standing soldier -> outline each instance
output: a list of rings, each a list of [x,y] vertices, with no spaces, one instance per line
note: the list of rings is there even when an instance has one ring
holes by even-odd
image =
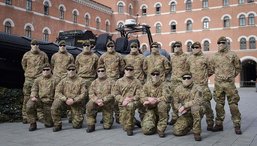
[[[116,97],[115,98],[119,105],[120,115],[120,122],[122,126],[124,131],[126,131],[128,136],[132,136],[133,135],[134,121],[135,111],[137,107],[139,100],[139,93],[142,87],[142,86],[139,80],[134,77],[134,68],[132,65],[128,64],[127,64],[125,68],[125,72],[124,77],[121,78],[117,80],[114,87],[113,88],[112,94]]]
[[[125,64],[124,60],[120,54],[116,52],[114,48],[115,46],[114,42],[112,41],[108,41],[106,45],[107,49],[107,52],[105,53],[99,58],[98,65],[104,65],[105,69],[106,69],[107,77],[112,79],[116,81],[117,80],[121,77],[121,73],[123,72]],[[115,116],[117,124],[118,122],[119,124],[119,109],[117,101],[115,101],[114,108]]]
[[[39,45],[37,41],[38,40],[32,40],[31,43],[31,50],[27,52],[23,55],[22,62],[22,67],[24,71],[25,81],[23,87],[23,94],[24,96],[22,110],[22,115],[23,121],[22,121],[25,125],[28,121],[27,120],[26,106],[27,102],[30,98],[31,90],[31,88],[35,79],[41,75],[42,69],[43,64],[48,63],[48,56],[44,52],[39,49]],[[43,119],[43,113],[38,113],[38,117],[40,121]]]
[[[174,98],[173,96],[174,101],[174,105],[177,110],[180,117],[179,117],[174,125],[173,130],[173,134],[176,136],[183,136],[190,132],[191,128],[194,134],[195,141],[201,141],[201,120],[205,111],[204,101],[202,90],[201,92],[202,88],[197,85],[193,83],[192,74],[189,72],[185,72],[182,76],[182,84],[177,87],[174,92]]]
[[[211,107],[211,103],[212,95],[210,90],[208,86],[208,80],[210,68],[209,67],[209,62],[205,56],[204,56],[202,51],[200,42],[196,42],[192,44],[192,46],[193,52],[187,60],[188,65],[189,63],[190,68],[190,72],[192,73],[194,84],[197,84],[201,89],[203,95],[201,96],[205,99],[203,99],[205,102],[206,115],[207,129],[208,131],[212,131],[213,129],[214,121],[214,116],[213,111]]]
[[[236,135],[237,134],[242,134],[241,129],[241,114],[238,108],[238,103],[240,99],[238,92],[235,86],[235,78],[239,73],[241,69],[241,64],[240,60],[237,55],[228,48],[227,39],[223,36],[219,38],[217,42],[218,46],[218,52],[215,53],[212,57],[210,63],[211,67],[211,71],[215,74],[215,93],[216,97],[214,98],[216,102],[216,113],[215,126],[212,130],[216,132],[219,131],[223,131],[223,123],[225,116],[225,112],[224,108],[225,102],[225,96],[223,95],[227,95],[227,98],[230,109],[235,130]]]
[[[176,41],[173,45],[172,47],[174,50],[174,54],[171,58],[171,60],[172,74],[170,88],[171,86],[171,95],[173,99],[173,93],[176,87],[183,83],[181,78],[182,74],[189,71],[189,67],[186,61],[188,57],[188,55],[187,54],[183,52],[182,48],[182,44],[180,41]],[[178,112],[174,106],[173,100],[171,100],[172,113],[172,117],[170,123],[169,121],[169,125],[173,125],[176,121],[178,117]]]
[[[169,107],[168,103],[169,99],[169,93],[168,89],[165,85],[165,82],[162,81],[161,76],[161,71],[158,69],[153,69],[153,70],[149,72],[151,76],[151,78],[143,87],[140,98],[141,98],[141,102],[145,107],[146,108],[146,112],[142,122],[142,130],[145,135],[149,135],[154,134],[157,130],[157,132],[160,138],[165,137],[165,133],[164,133],[167,126],[168,118],[168,111]]]
[[[54,125],[53,132],[56,132],[62,130],[61,112],[62,106],[66,105],[70,107],[71,108],[72,118],[72,122],[73,128],[77,129],[82,128],[83,120],[83,111],[84,107],[83,106],[83,102],[85,97],[86,91],[85,83],[83,79],[78,76],[76,72],[76,68],[75,64],[69,64],[67,68],[68,76],[61,80],[57,86],[55,92],[55,98],[51,108],[52,120],[53,118]]]
[[[153,68],[158,68],[160,71],[160,76],[162,81],[164,81],[166,80],[166,76],[170,71],[171,68],[169,60],[163,56],[161,56],[158,48],[158,44],[159,43],[155,42],[151,44],[152,51],[150,56],[147,56],[144,61],[143,68],[144,71],[147,75],[147,80],[149,80],[151,76],[150,73]]]
[[[31,93],[30,97],[31,97],[28,101],[26,107],[27,107],[26,111],[27,109],[28,120],[30,124],[29,131],[33,131],[37,129],[36,118],[36,108],[39,107],[44,110],[44,123],[45,127],[51,127],[53,126],[53,122],[51,116],[51,108],[53,100],[54,100],[55,88],[57,84],[57,79],[52,76],[50,64],[48,63],[47,63],[43,65],[43,67],[42,76],[38,77],[35,81],[32,87]]]
[[[97,72],[98,78],[92,82],[92,83],[89,89],[89,101],[86,106],[86,111],[87,109],[86,115],[87,129],[87,133],[95,131],[95,127],[97,112],[102,109],[103,115],[103,128],[106,129],[111,129],[111,128],[113,124],[113,109],[112,105],[114,104],[114,98],[112,94],[111,93],[112,86],[113,86],[115,82],[111,79],[107,78],[106,71],[104,66],[98,66]]]

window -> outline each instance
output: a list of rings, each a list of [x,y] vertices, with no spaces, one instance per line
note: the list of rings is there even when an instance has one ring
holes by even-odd
[[[156,25],[156,33],[161,33],[161,25],[162,24],[158,23]]]
[[[161,6],[162,5],[158,4],[156,6],[156,14],[160,14],[161,12]]]
[[[49,15],[49,3],[46,1],[44,4],[44,15]]]
[[[256,39],[253,37],[252,36],[249,40],[249,48],[252,49],[256,49]]]
[[[240,48],[241,50],[246,49],[246,39],[245,38],[241,38],[240,41]]]
[[[141,48],[143,54],[147,49],[147,47],[144,43],[144,45],[142,45],[142,50]]]
[[[124,11],[123,10],[124,6],[122,2],[121,1],[118,5],[118,13],[123,13]]]
[[[29,38],[32,38],[32,34],[31,27],[30,26],[26,26],[25,31],[25,36]]]
[[[187,31],[191,31],[192,29],[192,21],[190,20],[188,20],[186,24],[186,29]]]
[[[206,17],[203,21],[203,29],[209,29],[209,21]]]
[[[202,3],[202,7],[204,8],[208,8],[208,0],[203,0]]]
[[[191,0],[187,0],[186,3],[186,10],[192,10],[192,1]]]
[[[110,25],[108,21],[106,21],[106,32],[110,32]]]
[[[209,51],[209,41],[205,40],[207,41],[204,41],[204,51]]]
[[[86,15],[85,18],[85,26],[88,27],[90,22],[89,17],[89,15]]]
[[[98,17],[96,20],[96,29],[100,29],[100,21]]]
[[[244,4],[244,0],[239,0],[238,3],[240,4]]]
[[[76,23],[77,23],[77,14],[78,16],[77,11],[73,11],[73,22]]]
[[[12,5],[12,0],[5,0],[5,4],[10,5]]]
[[[247,0],[248,3],[254,2],[254,0]]]
[[[59,11],[60,15],[60,19],[64,19],[64,8],[61,6]]]
[[[147,10],[146,6],[143,6],[142,9],[142,16],[146,16],[147,14]]]
[[[170,6],[170,12],[176,12],[176,3],[174,2],[172,2]]]
[[[223,6],[228,6],[229,4],[229,0],[223,0]]]
[[[12,27],[10,22],[8,21],[6,22],[5,23],[5,33],[7,34],[11,34],[11,31]]]
[[[255,23],[255,18],[254,14],[249,14],[248,17],[248,25],[254,25]]]
[[[225,16],[223,22],[224,27],[230,27],[230,18],[227,16]]]
[[[129,8],[129,15],[132,15],[133,13],[132,5],[130,5]]]
[[[47,29],[46,28],[43,32],[43,40],[47,42],[49,41],[49,33]]]
[[[32,0],[27,0],[26,3],[26,9],[27,11],[31,11],[32,9]]]
[[[191,49],[192,43],[193,42],[188,42],[187,45],[187,52],[192,52],[192,47]]]
[[[171,32],[176,32],[176,23],[174,22],[172,22],[170,28],[171,26]]]
[[[239,18],[239,26],[245,26],[246,24],[246,19],[244,15],[240,15]]]

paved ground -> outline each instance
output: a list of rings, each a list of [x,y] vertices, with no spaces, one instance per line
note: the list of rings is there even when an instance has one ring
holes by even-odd
[[[25,125],[21,123],[6,123],[0,124],[0,146],[71,146],[103,146],[158,146],[185,146],[198,145],[207,146],[211,145],[216,146],[224,146],[231,145],[244,146],[248,145],[255,146],[257,145],[257,92],[255,92],[255,88],[242,88],[238,90],[241,97],[239,105],[240,110],[242,114],[242,127],[243,135],[235,135],[233,127],[230,117],[230,113],[226,102],[226,118],[224,122],[224,131],[216,133],[206,131],[206,123],[204,119],[202,122],[202,142],[195,142],[192,133],[186,136],[180,137],[175,137],[172,133],[172,128],[170,125],[166,130],[167,137],[163,138],[159,138],[157,134],[149,136],[143,135],[140,129],[136,128],[134,132],[134,136],[128,137],[118,124],[114,124],[113,129],[109,130],[103,130],[102,125],[98,123],[95,132],[88,134],[85,130],[86,125],[81,129],[72,129],[72,125],[68,123],[67,119],[63,119],[63,130],[56,133],[52,132],[52,128],[44,128],[43,124],[38,123],[38,130],[30,133],[28,130],[29,125]],[[98,121],[101,117],[101,114],[98,115]],[[213,110],[214,108],[214,102],[212,102]]]

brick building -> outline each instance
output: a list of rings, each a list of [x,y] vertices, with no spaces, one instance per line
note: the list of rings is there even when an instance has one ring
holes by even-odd
[[[257,0],[194,0],[129,0],[18,0],[1,0],[0,5],[1,11],[0,20],[2,24],[0,31],[18,35],[23,35],[34,38],[49,41],[55,41],[59,31],[76,29],[85,30],[91,30],[96,34],[108,32],[113,35],[113,39],[119,36],[115,30],[119,25],[123,25],[126,19],[137,19],[137,23],[150,25],[153,39],[161,44],[163,48],[172,53],[171,46],[174,41],[179,40],[183,43],[183,48],[185,52],[191,52],[190,45],[195,41],[201,42],[203,47],[204,53],[209,56],[217,51],[217,47],[216,40],[222,35],[226,36],[230,42],[231,50],[235,51],[239,56],[242,62],[243,69],[240,75],[236,79],[237,86],[240,84],[245,86],[249,83],[256,80],[256,73],[257,51],[256,47],[257,31]],[[146,34],[138,34],[137,36],[140,41],[142,47],[149,47]],[[213,78],[211,78],[209,83],[213,84]]]

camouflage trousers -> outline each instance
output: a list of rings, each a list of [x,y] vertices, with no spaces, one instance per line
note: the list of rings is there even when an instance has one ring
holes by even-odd
[[[96,121],[97,112],[102,111],[103,119],[103,127],[107,129],[111,128],[113,124],[113,111],[112,104],[113,106],[113,101],[110,101],[106,103],[101,107],[99,107],[96,103],[91,100],[90,99],[86,106],[86,121],[87,125],[91,125],[89,126],[95,125]]]
[[[137,102],[131,102],[126,105],[128,106],[125,106],[119,105],[120,115],[120,120],[121,126],[122,126],[124,131],[131,130],[133,130],[134,126],[134,121],[135,111],[137,108],[137,104],[138,106]]]
[[[24,96],[22,108],[22,117],[25,121],[26,120],[28,119],[26,109],[26,105],[29,99],[30,99],[31,89],[33,85],[35,79],[31,78],[25,77],[25,80],[23,86],[23,94]],[[43,112],[43,108],[42,110],[39,106],[39,108],[37,108],[37,115],[38,119],[43,119],[44,117]]]
[[[80,127],[82,126],[84,117],[83,116],[83,107],[81,102],[77,103],[72,104],[74,105],[69,106],[64,102],[62,101],[58,98],[56,98],[53,103],[51,109],[51,113],[54,124],[54,126],[60,126],[62,125],[61,116],[61,110],[63,106],[68,106],[66,107],[71,109],[72,120],[72,123],[73,127]]]
[[[215,124],[218,125],[222,125],[225,118],[225,109],[224,111],[225,99],[227,95],[227,98],[231,114],[232,115],[231,118],[233,122],[234,126],[240,126],[241,124],[241,114],[238,108],[238,103],[240,99],[238,92],[235,86],[234,82],[220,82],[216,81],[215,84],[215,94],[214,99],[216,103],[216,108],[215,106],[216,111],[216,115]]]
[[[150,135],[156,133],[157,130],[163,132],[164,132],[167,126],[168,118],[168,106],[169,106],[166,102],[162,101],[158,103],[159,104],[153,107],[146,107],[146,112],[142,122],[141,121],[142,130],[145,135]]]
[[[171,100],[172,116],[172,120],[177,120],[178,118],[178,110],[175,108],[173,100],[173,95],[175,88],[181,84],[183,83],[179,80],[177,79],[172,79],[170,84],[171,94],[170,92],[171,96],[172,99]]]
[[[48,126],[52,126],[53,125],[53,121],[51,115],[51,110],[52,102],[47,102],[49,103],[42,102],[39,98],[37,101],[33,101],[30,99],[29,99],[26,105],[26,109],[28,118],[28,122],[31,123],[36,123],[37,112],[36,110],[39,106],[39,108],[43,109],[44,119],[44,124]]]
[[[198,134],[202,133],[201,132],[201,120],[205,112],[205,108],[202,104],[202,106],[196,105],[197,106],[192,106],[190,110],[186,113],[180,116],[177,120],[173,127],[173,134],[176,136],[183,136],[190,132],[191,128],[193,132],[193,133]]]

